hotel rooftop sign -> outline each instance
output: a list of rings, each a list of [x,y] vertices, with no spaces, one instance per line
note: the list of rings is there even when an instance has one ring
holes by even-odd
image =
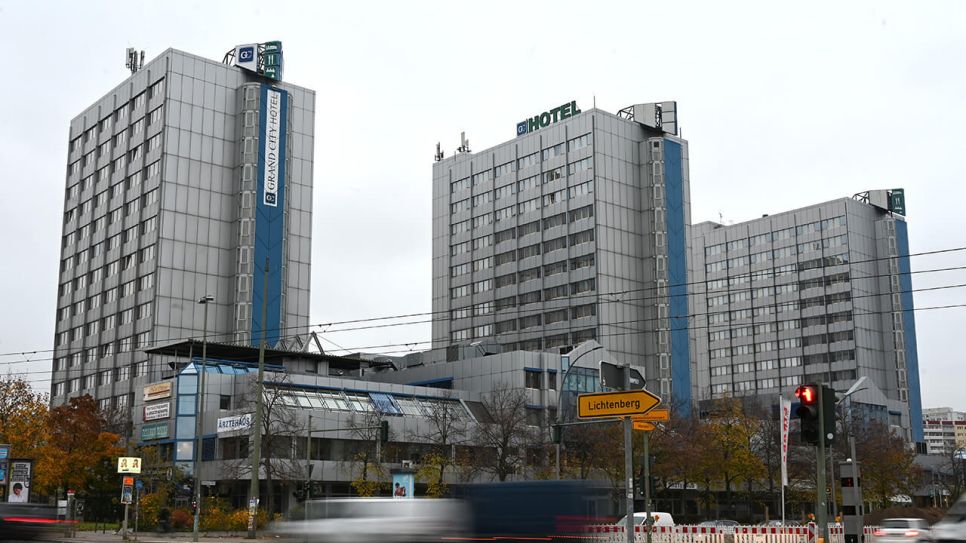
[[[518,123],[516,131],[517,136],[521,136],[562,120],[575,116],[581,112],[574,100],[569,103],[559,106]]]

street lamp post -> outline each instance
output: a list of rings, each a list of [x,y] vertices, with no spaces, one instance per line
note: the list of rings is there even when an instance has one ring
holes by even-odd
[[[203,328],[202,359],[198,387],[198,396],[196,414],[196,444],[194,470],[194,501],[195,505],[192,541],[197,542],[199,537],[199,527],[202,503],[201,498],[201,466],[203,442],[203,431],[204,397],[206,377],[207,322],[208,304],[214,301],[214,296],[206,295],[197,301],[203,306]]]
[[[564,372],[558,388],[557,401],[557,424],[559,429],[558,440],[556,444],[556,479],[561,480],[561,460],[563,433],[563,408],[562,401],[566,380],[572,368],[576,367],[576,362],[585,355],[604,348],[599,346],[582,353],[572,360],[568,362],[568,366]]]

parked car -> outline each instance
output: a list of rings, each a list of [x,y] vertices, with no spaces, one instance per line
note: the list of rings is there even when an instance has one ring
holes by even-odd
[[[941,520],[932,526],[932,536],[934,540],[940,543],[950,543],[955,541],[960,542],[966,541],[966,494],[964,494],[949,510]]]
[[[932,542],[932,537],[928,522],[926,520],[918,518],[890,518],[882,521],[879,526],[873,533],[876,543],[907,543],[912,542],[921,543]]]
[[[674,526],[673,516],[669,513],[663,512],[651,512],[652,521],[652,525],[657,526]],[[646,522],[647,518],[646,512],[635,512],[633,517],[635,525],[644,526]],[[624,526],[626,521],[627,516],[626,515],[616,524],[619,526]]]

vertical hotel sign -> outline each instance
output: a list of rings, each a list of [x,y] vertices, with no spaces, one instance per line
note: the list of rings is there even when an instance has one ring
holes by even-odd
[[[284,213],[286,138],[287,115],[289,95],[286,91],[263,83],[261,87],[260,114],[260,128],[258,158],[258,179],[255,224],[253,293],[252,300],[252,344],[256,346],[260,343],[263,324],[261,320],[261,308],[263,299],[267,301],[266,321],[264,326],[267,343],[273,347],[280,335],[281,311],[283,242],[284,238]],[[268,279],[267,290],[262,277],[268,260]]]

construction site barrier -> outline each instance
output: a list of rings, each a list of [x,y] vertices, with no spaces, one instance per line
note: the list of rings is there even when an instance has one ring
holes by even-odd
[[[818,536],[816,524],[809,524],[804,526],[738,526],[734,527],[683,525],[651,527],[651,543],[817,543]],[[591,538],[602,543],[624,543],[626,539],[624,525],[594,525],[585,528]],[[845,543],[844,527],[835,525],[829,525],[829,543]],[[635,526],[634,543],[646,543],[647,529],[642,526]],[[866,526],[863,531],[866,537],[872,536],[876,526]]]

